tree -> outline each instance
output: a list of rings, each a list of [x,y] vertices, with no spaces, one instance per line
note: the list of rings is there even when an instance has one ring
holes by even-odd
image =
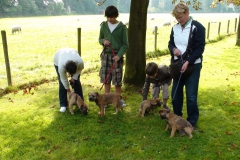
[[[128,34],[129,48],[126,54],[126,64],[124,78],[123,80],[125,84],[133,84],[137,86],[142,86],[144,82],[145,77],[146,55],[145,53],[146,51],[145,43],[146,39],[146,35],[147,7],[148,9],[149,0],[141,0],[141,3],[139,3],[139,0],[131,0],[130,14],[129,25]]]

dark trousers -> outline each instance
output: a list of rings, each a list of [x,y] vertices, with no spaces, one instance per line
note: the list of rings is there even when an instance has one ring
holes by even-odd
[[[182,111],[184,99],[184,85],[185,87],[186,95],[187,115],[187,120],[193,125],[195,125],[197,123],[199,116],[199,109],[197,101],[198,91],[199,82],[202,65],[201,63],[197,64],[194,64],[194,72],[187,78],[183,80],[180,80],[179,84],[178,85],[178,79],[173,79],[172,92],[172,101],[174,113],[179,116],[181,116],[183,115]],[[175,92],[175,96],[174,95]]]
[[[60,79],[60,76],[58,70],[58,66],[54,65],[56,70],[57,76],[58,74],[59,90],[59,96],[60,106],[64,106],[67,107],[68,103],[67,96],[67,91],[64,87]],[[77,80],[75,80],[75,83],[73,85],[74,92],[76,93],[84,100],[82,89],[81,83],[80,80],[80,75],[79,75]]]

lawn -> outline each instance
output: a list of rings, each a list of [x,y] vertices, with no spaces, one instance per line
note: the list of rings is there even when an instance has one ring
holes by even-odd
[[[240,96],[239,85],[240,68],[238,63],[240,60],[240,48],[235,45],[236,35],[227,36],[221,41],[214,43],[208,43],[205,48],[203,66],[201,74],[199,90],[199,96],[200,118],[198,124],[198,131],[193,132],[193,138],[189,140],[188,136],[181,137],[177,132],[173,138],[169,138],[171,131],[165,131],[166,122],[160,119],[159,116],[151,113],[142,118],[138,112],[139,106],[141,102],[140,88],[124,85],[122,94],[127,104],[123,112],[116,115],[113,114],[115,110],[112,105],[106,108],[106,117],[98,117],[98,109],[94,103],[88,101],[87,93],[91,91],[100,91],[101,84],[99,83],[97,58],[93,58],[90,54],[92,50],[99,54],[99,49],[89,49],[89,57],[83,52],[83,56],[86,60],[86,68],[81,77],[85,100],[90,109],[88,116],[81,115],[79,111],[75,108],[75,115],[71,115],[68,111],[65,113],[59,113],[58,94],[58,85],[56,81],[47,80],[42,85],[26,86],[26,90],[17,90],[0,98],[0,156],[2,160],[15,159],[64,159],[68,160],[77,159],[137,159],[141,160],[150,159],[168,159],[177,160],[182,159],[187,160],[200,159],[209,160],[218,159],[222,160],[229,159],[240,159],[239,151],[240,139],[240,131],[239,127],[240,123]],[[49,78],[56,76],[52,64],[52,56],[55,50],[64,43],[62,37],[58,37],[52,47],[47,43],[42,43],[48,46],[48,51],[42,54],[38,51],[42,48],[34,49],[36,46],[29,45],[29,49],[35,50],[31,53],[37,52],[34,59],[34,54],[24,54],[32,57],[32,61],[25,62],[20,69],[16,73],[22,71],[26,72],[26,66],[34,66],[38,61],[42,66],[38,74],[36,67],[28,76],[36,79]],[[169,64],[169,55],[147,59],[147,62],[153,61],[159,64]],[[71,35],[74,43],[64,41],[76,49],[76,36]],[[28,51],[24,46],[17,49],[13,46],[12,50],[22,49]],[[25,32],[19,35],[11,35],[10,37],[24,36]],[[183,117],[186,118],[186,107],[184,107],[184,113]],[[172,110],[171,100],[169,100],[168,105]],[[97,67],[91,70],[92,64]],[[21,50],[21,56],[24,57]],[[19,80],[18,83],[24,82]],[[46,73],[42,72],[46,69]],[[96,47],[98,47],[96,40]]]

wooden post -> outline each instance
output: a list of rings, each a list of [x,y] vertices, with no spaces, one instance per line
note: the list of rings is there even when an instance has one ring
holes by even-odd
[[[210,22],[208,22],[208,28],[207,35],[207,39],[209,39],[210,26]]]
[[[220,35],[221,23],[222,22],[219,22],[218,33],[219,37]]]
[[[237,24],[237,18],[235,18],[235,27],[234,32],[236,32]]]
[[[158,28],[159,27],[155,26],[155,33],[154,31],[155,35],[155,46],[154,44],[155,48],[155,53],[157,50],[157,32]]]
[[[11,74],[10,70],[10,66],[8,54],[8,48],[7,44],[6,31],[2,30],[1,32],[2,38],[3,47],[5,60],[6,67],[7,77],[8,82],[8,86],[12,86]]]
[[[229,36],[229,30],[230,20],[228,20],[227,33]]]
[[[236,40],[236,45],[239,46],[240,46],[240,15],[239,13],[238,26]]]
[[[77,29],[78,35],[78,52],[81,57],[81,28],[79,28]]]

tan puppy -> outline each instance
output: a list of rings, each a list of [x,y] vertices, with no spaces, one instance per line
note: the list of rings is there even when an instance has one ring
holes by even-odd
[[[158,107],[160,107],[162,103],[159,99],[160,98],[155,98],[157,99],[146,100],[142,101],[141,106],[140,104],[139,112],[142,116],[143,118],[145,114],[145,112],[149,112],[148,113],[152,110],[154,114],[155,113],[155,109]]]
[[[166,119],[167,123],[166,131],[167,130],[171,127],[172,129],[171,133],[170,138],[173,137],[177,129],[179,131],[183,130],[188,134],[190,139],[194,136],[192,136],[193,129],[192,125],[186,120],[180,116],[178,116],[175,114],[170,112],[170,109],[166,109],[164,108],[159,111],[159,116],[160,114],[161,119]]]
[[[82,114],[86,115],[88,112],[88,107],[87,105],[82,99],[79,95],[73,92],[69,95],[69,101],[68,99],[69,103],[69,110],[71,114],[74,114],[73,110],[73,106],[74,104],[78,107]]]
[[[100,116],[104,116],[105,112],[104,114],[104,106],[108,105],[109,104],[113,104],[115,106],[116,110],[117,111],[113,114],[116,114],[120,111],[118,110],[123,110],[123,108],[120,103],[121,97],[119,93],[111,93],[113,92],[100,94],[97,92],[90,92],[88,93],[89,99],[89,101],[95,102],[97,106],[98,106],[100,110],[99,114]]]

